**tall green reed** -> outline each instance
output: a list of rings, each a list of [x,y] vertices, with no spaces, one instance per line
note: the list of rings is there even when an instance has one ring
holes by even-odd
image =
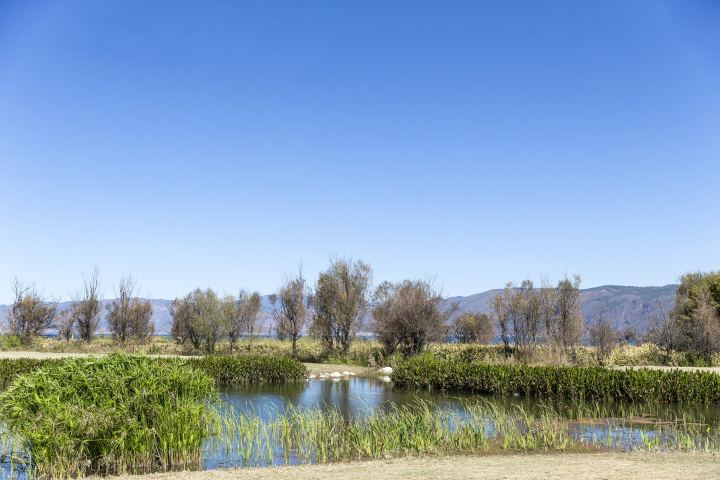
[[[204,440],[216,432],[219,420],[214,410],[207,407],[218,403],[218,395],[213,379],[179,360],[155,361],[149,357],[116,354],[105,357],[68,359],[18,376],[11,386],[0,396],[0,417],[3,423],[3,441],[6,451],[17,460],[13,463],[28,467],[30,476],[63,477],[96,473],[120,473],[141,469],[165,469],[200,461]]]

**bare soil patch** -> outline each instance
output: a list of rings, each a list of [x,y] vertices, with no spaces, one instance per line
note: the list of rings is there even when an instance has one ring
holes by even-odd
[[[644,480],[667,479],[717,479],[720,474],[720,457],[712,454],[688,453],[611,453],[577,454],[560,453],[556,454],[546,454],[405,458],[300,466],[176,472],[117,478],[144,480],[177,480],[181,479],[200,480],[227,479],[291,478],[295,480],[356,480],[360,478],[372,478],[376,480],[445,479],[451,480],[466,479],[632,479]]]

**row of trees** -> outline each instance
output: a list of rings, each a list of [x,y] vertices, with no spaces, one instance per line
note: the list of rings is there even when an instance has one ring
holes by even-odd
[[[488,314],[467,312],[456,316],[460,306],[448,301],[432,280],[407,280],[396,283],[384,282],[373,289],[373,271],[369,265],[359,260],[333,257],[326,271],[320,273],[314,286],[308,285],[301,268],[297,274],[284,276],[276,293],[270,295],[272,327],[277,338],[291,341],[293,356],[297,357],[297,342],[305,332],[320,340],[325,348],[347,356],[351,345],[368,320],[370,329],[384,346],[388,354],[399,351],[406,355],[418,354],[430,343],[443,341],[452,333],[459,341],[491,343],[497,328],[508,351],[511,343],[519,345],[524,351],[531,352],[539,342],[551,340],[569,349],[582,341],[584,322],[580,309],[579,294],[580,277],[566,278],[553,287],[546,280],[540,289],[535,289],[532,281],[525,281],[519,288],[511,283],[494,299],[492,320]],[[260,294],[241,291],[238,297],[229,296],[219,297],[213,290],[197,290],[173,301],[170,310],[172,317],[171,333],[178,342],[213,351],[220,338],[229,338],[232,352],[238,336],[250,338],[248,348],[259,332],[262,312]]]
[[[248,349],[250,349],[253,341],[260,333],[261,324],[262,298],[259,292],[249,292],[242,289],[237,297],[230,295],[219,296],[211,289],[203,290],[197,289],[182,298],[177,298],[168,306],[172,317],[171,333],[178,343],[188,343],[197,349],[204,348],[209,352],[214,352],[217,343],[226,337],[229,341],[231,352],[234,352],[236,342],[240,337],[245,336],[249,339]]]
[[[74,294],[69,308],[58,312],[59,300],[48,297],[33,284],[26,284],[16,278],[12,286],[13,302],[6,314],[7,323],[11,333],[25,343],[49,331],[56,331],[60,337],[68,341],[76,335],[85,342],[89,342],[98,329],[104,313],[111,333],[121,344],[132,338],[144,343],[151,339],[155,332],[152,319],[153,309],[149,300],[137,298],[136,282],[130,275],[121,279],[116,290],[117,298],[103,306],[101,300],[103,292],[97,267],[90,276],[83,275],[83,284]]]
[[[582,343],[585,326],[585,320],[581,310],[579,287],[582,279],[576,274],[571,280],[567,275],[554,288],[548,279],[544,279],[540,288],[536,288],[532,281],[526,280],[518,287],[512,283],[506,284],[505,289],[494,297],[492,304],[493,315],[499,333],[508,354],[511,350],[510,343],[514,344],[526,354],[532,354],[539,343],[550,343],[561,346],[566,352],[571,352],[574,347]]]
[[[620,333],[603,314],[586,323],[581,310],[579,276],[565,277],[554,286],[546,278],[537,289],[530,279],[518,285],[509,282],[493,299],[491,315],[469,312],[458,314],[458,304],[448,301],[432,280],[407,280],[396,283],[384,282],[374,288],[372,267],[359,260],[334,257],[312,286],[305,279],[301,268],[297,274],[284,276],[277,291],[270,296],[272,327],[278,338],[291,340],[293,356],[297,356],[297,340],[306,332],[320,340],[326,349],[347,355],[360,330],[367,324],[389,353],[399,351],[407,355],[419,353],[430,343],[439,342],[452,335],[462,342],[491,343],[498,333],[507,352],[516,349],[531,355],[540,343],[556,344],[572,355],[576,346],[583,343],[585,331],[589,334],[591,344],[599,347],[600,354],[605,355],[617,341],[632,342],[635,333],[629,329]],[[154,335],[151,302],[137,297],[136,282],[132,277],[122,278],[116,289],[116,299],[102,307],[99,275],[96,268],[75,294],[70,308],[58,313],[58,301],[47,298],[33,286],[17,281],[13,284],[14,302],[7,314],[10,331],[25,341],[54,328],[68,341],[74,334],[89,342],[96,331],[104,312],[110,332],[121,344],[132,338],[145,342]],[[242,290],[237,296],[216,294],[212,289],[196,290],[168,304],[172,317],[171,332],[177,341],[212,352],[219,341],[227,339],[233,353],[239,338],[248,337],[248,350],[261,332],[264,317],[261,293]],[[666,312],[662,307],[646,338],[668,349],[695,352],[708,359],[720,351],[720,272],[698,273],[682,275],[673,308]]]

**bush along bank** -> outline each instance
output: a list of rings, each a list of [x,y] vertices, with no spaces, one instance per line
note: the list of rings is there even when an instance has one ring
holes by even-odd
[[[308,370],[300,361],[288,358],[238,357],[220,356],[209,356],[211,357],[193,358],[187,360],[188,365],[201,370],[216,380],[218,384],[234,385],[250,383],[300,381],[305,379]]]
[[[250,383],[299,381],[304,379],[307,372],[306,367],[299,361],[287,358],[237,357],[210,357],[183,359],[168,357],[155,358],[144,357],[149,361],[159,365],[170,363],[180,362],[203,372],[214,379],[220,385],[236,385]],[[0,388],[7,388],[19,375],[33,372],[41,368],[60,365],[73,359],[0,359]]]
[[[611,370],[600,367],[530,367],[522,365],[492,365],[459,361],[441,361],[430,354],[407,360],[398,366],[390,376],[396,385],[411,388],[432,388],[498,395],[520,395],[536,397],[593,400],[607,399],[623,401],[684,403],[693,404],[720,404],[720,376],[714,373],[701,371],[691,372],[677,370],[665,371],[643,369]]]

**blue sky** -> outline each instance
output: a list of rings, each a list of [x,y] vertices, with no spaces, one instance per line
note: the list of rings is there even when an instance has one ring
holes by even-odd
[[[234,294],[242,286],[271,294],[284,274],[302,265],[311,282],[333,254],[363,259],[374,267],[376,281],[435,276],[448,295],[467,295],[502,286],[506,281],[580,273],[585,287],[613,284],[646,286],[669,284],[685,271],[720,269],[720,5],[716,2],[609,1],[431,2],[413,1],[164,2],[4,1],[0,5],[0,304],[9,302],[12,278],[34,281],[48,293],[67,299],[81,281],[81,273],[98,267],[110,298],[113,284],[126,272],[135,275],[144,294],[169,299],[200,286]]]

